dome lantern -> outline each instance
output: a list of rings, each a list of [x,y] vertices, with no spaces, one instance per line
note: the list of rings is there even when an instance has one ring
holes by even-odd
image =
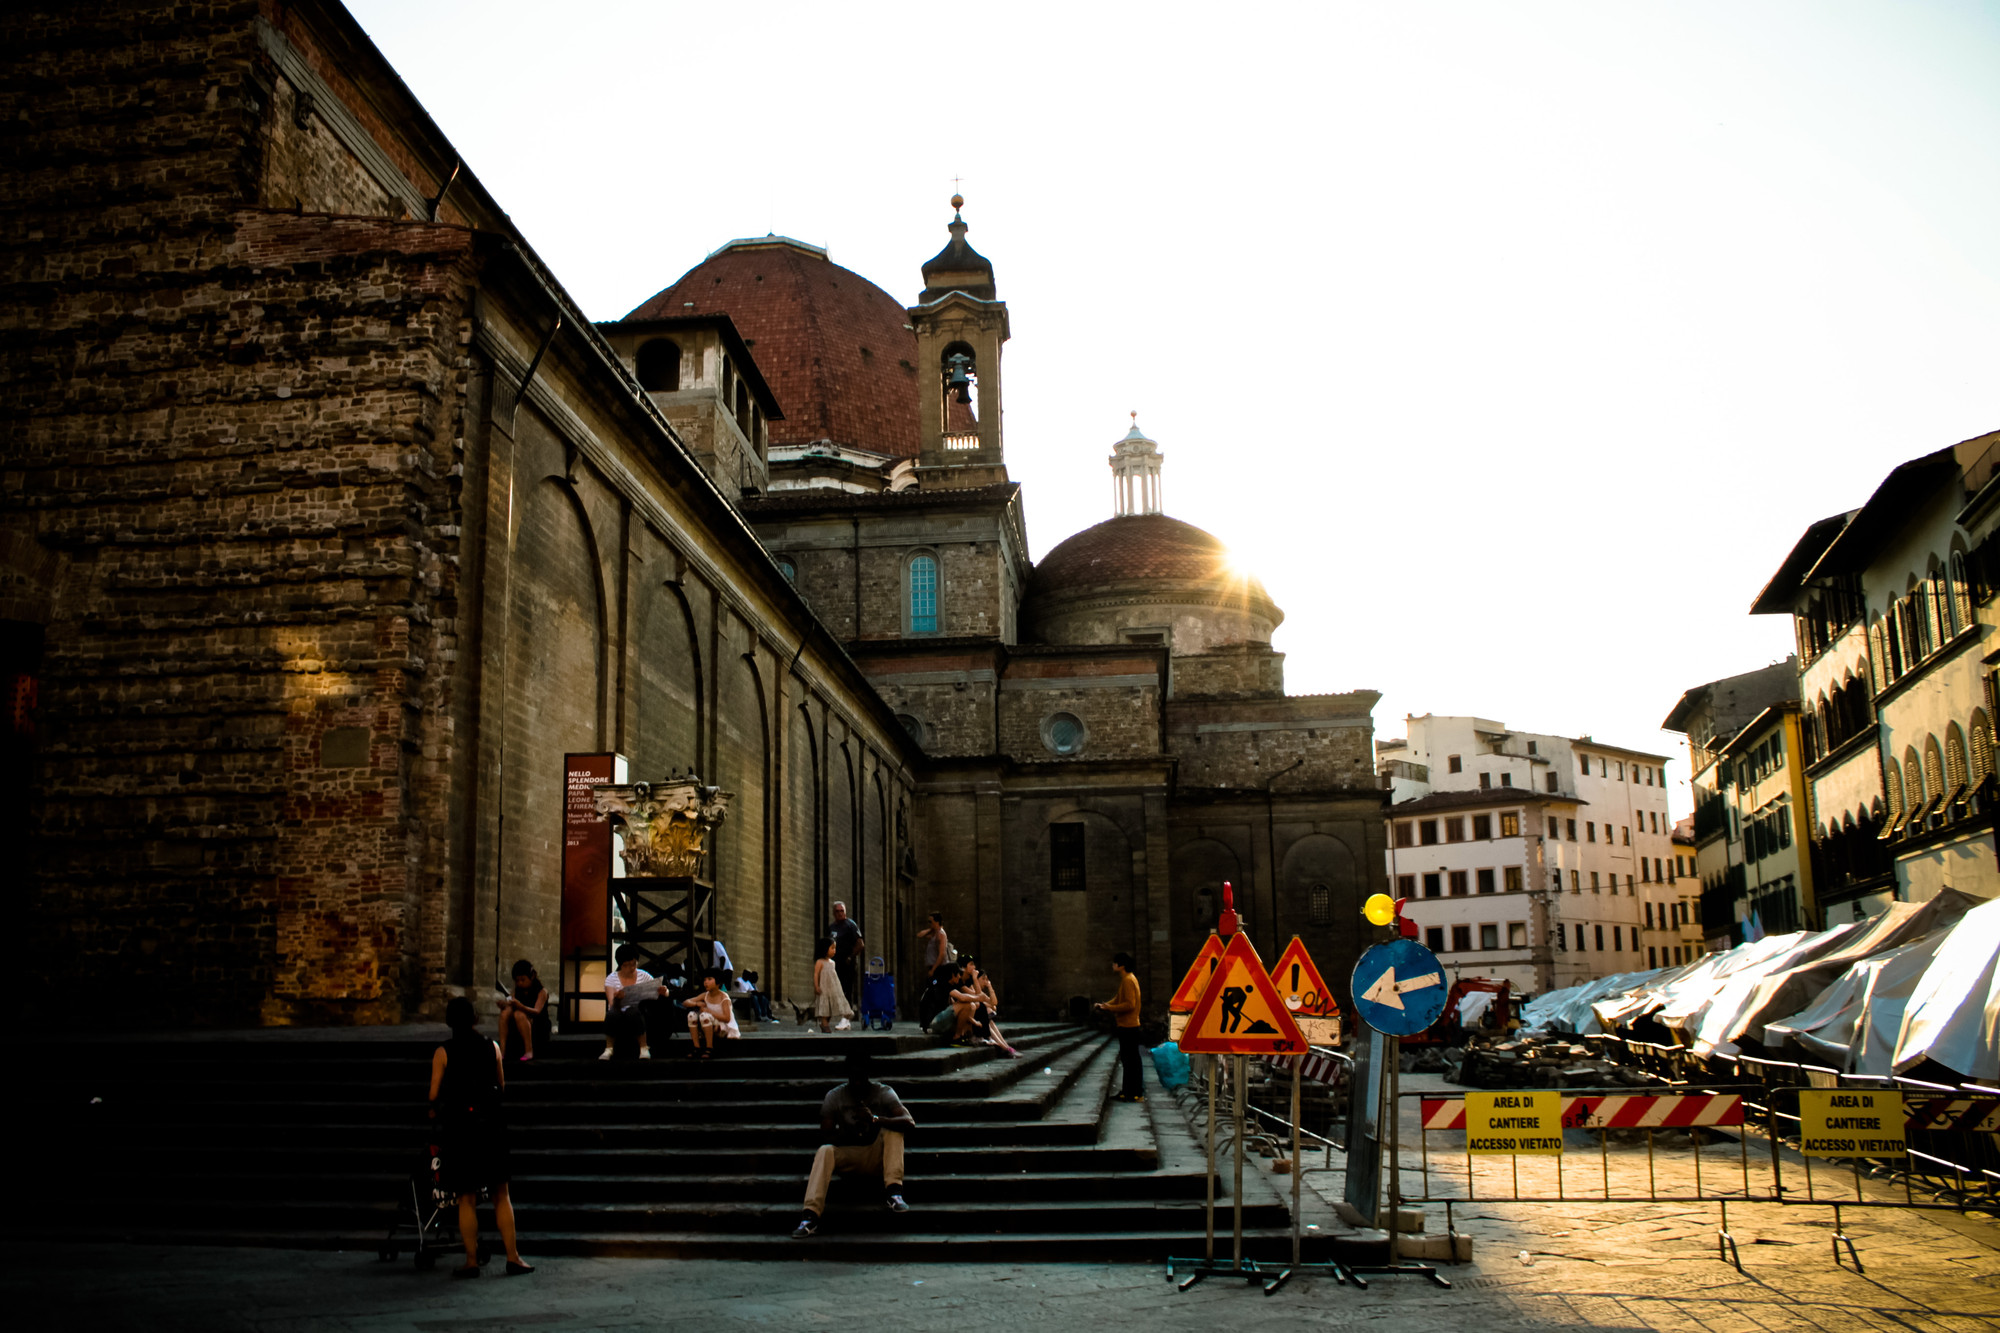
[[[1131,413],[1133,424],[1127,435],[1114,445],[1114,452],[1109,460],[1113,475],[1115,512],[1118,517],[1163,514],[1161,479],[1162,458],[1155,443],[1136,427],[1136,411]]]

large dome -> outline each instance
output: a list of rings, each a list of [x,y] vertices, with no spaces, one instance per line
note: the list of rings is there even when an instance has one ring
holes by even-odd
[[[1053,643],[1125,642],[1146,631],[1165,631],[1178,654],[1200,652],[1225,643],[1266,642],[1283,617],[1257,579],[1232,568],[1227,547],[1215,536],[1193,525],[1159,514],[1118,516],[1067,538],[1034,567],[1024,617],[1038,637]]]
[[[772,446],[798,446],[824,441],[897,457],[915,457],[920,451],[918,380],[914,365],[916,341],[903,305],[869,280],[831,262],[820,248],[776,236],[730,242],[628,315],[628,320],[727,313],[749,346],[785,417],[768,426]]]

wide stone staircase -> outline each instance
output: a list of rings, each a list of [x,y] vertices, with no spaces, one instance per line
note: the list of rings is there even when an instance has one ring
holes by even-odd
[[[788,1025],[749,1032],[732,1055],[710,1062],[683,1060],[684,1038],[650,1061],[598,1062],[595,1038],[558,1038],[530,1065],[509,1062],[507,1102],[519,1223],[527,1253],[759,1258],[1156,1260],[1198,1251],[1203,1225],[1204,1163],[1179,1111],[1155,1084],[1146,1105],[1112,1103],[1117,1047],[1099,1032],[1055,1023],[1012,1027],[1022,1057],[942,1045],[918,1032],[818,1034]],[[39,1236],[377,1250],[425,1148],[428,1062],[443,1029],[373,1033],[263,1033],[29,1046],[40,1074],[16,1111],[55,1169],[30,1173],[28,1218]],[[837,1179],[820,1236],[792,1242],[824,1094],[843,1079],[843,1056],[865,1046],[874,1056],[873,1076],[898,1091],[919,1125],[907,1143],[907,1215],[883,1209],[878,1186]],[[1260,1180],[1244,1201],[1250,1254],[1289,1254],[1286,1202]],[[1330,1238],[1316,1243],[1356,1262],[1375,1257]],[[439,1243],[454,1244],[449,1216]]]

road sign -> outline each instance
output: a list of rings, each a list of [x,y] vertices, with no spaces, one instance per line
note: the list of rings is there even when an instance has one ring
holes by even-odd
[[[1295,935],[1270,971],[1271,980],[1280,997],[1294,1017],[1328,1016],[1338,1014],[1337,1001],[1311,959],[1301,939]]]
[[[1844,1089],[1799,1089],[1798,1096],[1802,1153],[1809,1157],[1899,1157],[1907,1154],[1905,1135],[1906,1117],[1902,1092]]]
[[[1186,1013],[1191,1011],[1205,988],[1223,951],[1223,943],[1216,933],[1212,931],[1168,1003],[1169,1013]]]
[[[1563,1146],[1562,1097],[1557,1090],[1465,1094],[1466,1150],[1468,1154],[1535,1155],[1561,1155]]]
[[[1304,1054],[1310,1046],[1283,1003],[1245,934],[1238,932],[1223,949],[1214,974],[1189,1015],[1187,1027],[1177,1044],[1183,1052],[1211,1054]]]
[[[1428,1029],[1442,1014],[1447,995],[1446,977],[1434,953],[1413,941],[1400,939],[1368,948],[1352,973],[1352,992],[1360,1017],[1374,1029],[1396,1036],[1410,1036]]]

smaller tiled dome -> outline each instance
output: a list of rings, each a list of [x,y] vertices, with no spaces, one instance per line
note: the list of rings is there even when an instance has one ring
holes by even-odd
[[[1265,642],[1284,617],[1256,578],[1232,568],[1227,547],[1215,535],[1161,513],[1113,517],[1063,541],[1034,567],[1023,615],[1032,631],[1049,643],[1109,642],[1155,624],[1170,631],[1177,652],[1201,651],[1228,642]]]
[[[1227,547],[1217,538],[1200,528],[1162,514],[1115,517],[1070,537],[1051,551],[1035,568],[1032,586],[1036,596],[1053,595],[1076,589],[1134,581],[1156,582],[1163,580],[1206,582],[1230,576]]]

